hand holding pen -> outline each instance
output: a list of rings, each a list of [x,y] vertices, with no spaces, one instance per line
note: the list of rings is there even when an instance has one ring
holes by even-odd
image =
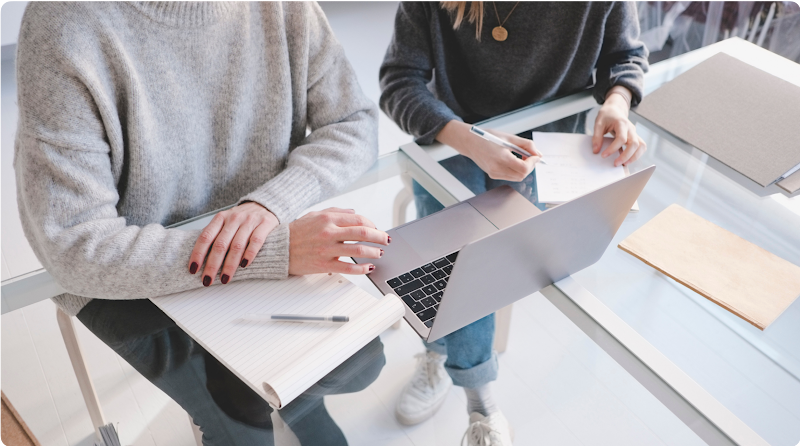
[[[514,135],[496,131],[491,132],[494,136],[507,143],[511,143],[520,155],[516,156],[512,151],[504,145],[486,139],[470,131],[471,125],[457,120],[452,120],[446,124],[436,137],[437,140],[453,148],[476,163],[491,179],[519,182],[526,178],[533,170],[541,158],[534,144],[531,140]],[[522,153],[526,153],[533,156],[527,156]]]
[[[502,139],[474,125],[470,128],[470,132],[488,141],[506,148],[510,150],[514,155],[523,160],[529,157],[536,156],[540,157],[539,161],[543,164],[547,164],[542,157],[544,156],[536,150],[535,155],[516,145]]]

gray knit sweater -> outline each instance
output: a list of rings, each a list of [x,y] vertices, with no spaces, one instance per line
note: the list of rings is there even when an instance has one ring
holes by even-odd
[[[33,3],[25,11],[18,46],[18,86],[20,117],[15,148],[15,165],[19,207],[25,233],[39,260],[69,293],[54,299],[59,306],[74,316],[92,298],[137,300],[201,287],[200,277],[189,275],[187,263],[199,231],[164,229],[167,225],[241,201],[256,201],[275,213],[282,225],[272,232],[255,260],[233,280],[258,278],[279,279],[288,276],[289,223],[304,209],[337,191],[372,166],[377,154],[377,109],[362,93],[355,76],[318,5],[314,3]]]
[[[405,131],[415,136],[420,144],[429,144],[449,120],[475,122],[532,104],[579,91],[592,85],[595,68],[594,97],[602,104],[608,90],[615,85],[625,86],[633,92],[633,106],[641,100],[648,51],[639,39],[639,27],[635,4],[628,2],[524,2],[483,2],[484,18],[480,42],[475,38],[475,25],[464,21],[458,30],[453,30],[453,16],[441,7],[439,2],[402,2],[397,12],[393,37],[380,70],[381,108]],[[497,14],[509,33],[506,41],[498,42],[491,37],[491,30],[498,25]]]

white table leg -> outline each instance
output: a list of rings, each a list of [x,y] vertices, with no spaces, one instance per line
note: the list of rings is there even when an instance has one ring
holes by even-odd
[[[79,342],[77,338],[72,318],[60,309],[57,309],[57,319],[65,345],[85,403],[95,430],[95,434],[98,440],[102,441],[100,434],[99,428],[106,424],[95,389],[91,380],[86,364],[84,360]]]

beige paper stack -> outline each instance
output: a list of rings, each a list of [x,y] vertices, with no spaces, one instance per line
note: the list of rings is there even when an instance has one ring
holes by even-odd
[[[800,294],[800,268],[740,237],[707,221],[674,203],[620,243],[618,247],[762,330],[771,324]]]

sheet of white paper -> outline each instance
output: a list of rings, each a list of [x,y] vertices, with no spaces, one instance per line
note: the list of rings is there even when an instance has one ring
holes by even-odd
[[[605,158],[592,152],[591,135],[533,132],[533,138],[537,149],[542,153],[547,164],[539,164],[536,168],[536,182],[539,202],[547,204],[559,204],[573,199],[625,177],[625,172],[622,166],[614,167],[614,161],[619,154],[615,153]],[[610,143],[612,138],[604,138],[603,151]]]

